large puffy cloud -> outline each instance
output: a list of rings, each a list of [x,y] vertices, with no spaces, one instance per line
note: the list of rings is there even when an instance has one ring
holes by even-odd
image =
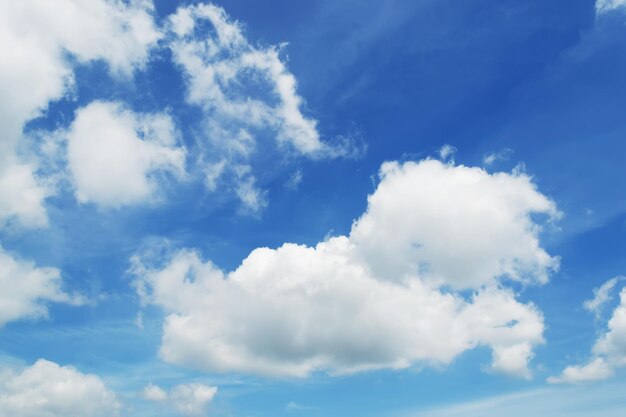
[[[231,371],[275,375],[304,376],[318,369],[340,374],[371,369],[447,364],[464,351],[483,345],[493,350],[492,371],[529,378],[528,364],[536,345],[543,342],[543,317],[534,305],[520,303],[506,286],[508,280],[542,283],[557,262],[538,246],[539,226],[530,218],[533,213],[557,214],[552,202],[538,192],[529,177],[522,174],[489,174],[482,170],[428,161],[384,164],[378,189],[369,197],[368,211],[353,224],[351,235],[331,237],[313,247],[288,243],[276,249],[260,248],[251,252],[238,268],[227,274],[192,250],[180,250],[165,256],[157,250],[134,257],[132,270],[143,301],[160,306],[168,313],[164,323],[161,356],[167,361],[208,371]],[[454,288],[472,290],[468,297]]]
[[[199,383],[192,383],[178,385],[174,387],[168,392],[156,385],[150,384],[145,387],[143,393],[144,398],[151,401],[167,404],[181,415],[198,416],[206,415],[206,410],[208,405],[213,399],[217,393],[217,387],[213,386],[209,386]]]
[[[181,7],[169,18],[168,25],[169,31],[168,44],[172,51],[174,61],[182,70],[185,75],[187,86],[187,101],[202,108],[205,116],[204,126],[211,150],[207,153],[205,164],[208,189],[215,189],[217,182],[227,177],[234,183],[235,192],[242,204],[248,211],[257,212],[266,205],[262,191],[256,188],[254,174],[250,169],[249,160],[254,151],[258,134],[271,134],[281,146],[287,145],[298,153],[314,157],[343,155],[350,151],[348,147],[330,146],[320,139],[315,120],[304,115],[302,111],[302,98],[297,94],[295,77],[288,70],[280,55],[280,47],[257,47],[247,40],[239,24],[228,17],[222,8],[211,4],[202,4],[194,6]]]
[[[626,366],[626,286],[620,291],[620,302],[613,312],[607,324],[607,328],[597,339],[592,350],[593,357],[587,364],[569,366],[558,376],[549,378],[548,381],[554,383],[575,383],[593,381],[606,379],[612,376],[618,368]],[[598,315],[598,309],[610,299],[608,294],[623,277],[618,277],[612,279],[594,291],[594,299],[585,302],[585,307]]]
[[[114,393],[108,389],[100,378],[91,374],[84,374],[69,366],[62,366],[46,360],[38,360],[36,363],[20,372],[9,369],[0,370],[0,415],[16,417],[106,417],[118,415],[119,404]]]
[[[80,297],[70,295],[63,291],[59,269],[47,267],[37,267],[33,263],[15,258],[0,247],[0,289],[0,327],[10,321],[22,319],[30,319],[44,317],[48,315],[47,303],[52,302],[78,304],[82,301]]]
[[[395,280],[417,274],[436,283],[451,285],[458,288],[472,288],[493,282],[502,277],[519,281],[545,283],[550,270],[557,267],[558,259],[550,256],[539,245],[538,234],[540,230],[531,217],[532,214],[544,214],[554,219],[560,215],[553,202],[540,193],[527,175],[512,175],[505,173],[489,174],[482,169],[460,166],[452,167],[431,159],[420,163],[385,163],[380,170],[381,182],[375,193],[368,197],[368,210],[352,227],[350,239],[358,245],[368,264],[377,276]]]
[[[48,223],[43,205],[44,201],[53,191],[51,186],[37,176],[37,164],[23,156],[29,152],[19,146],[25,122],[43,113],[49,102],[61,98],[73,84],[72,60],[80,62],[99,60],[106,62],[114,74],[129,74],[136,68],[144,65],[148,57],[148,50],[153,46],[160,36],[152,21],[152,4],[148,1],[123,2],[114,0],[63,0],[52,2],[40,0],[26,0],[17,2],[5,1],[0,3],[0,89],[0,188],[0,222],[15,220],[26,226],[42,226]]]
[[[177,137],[174,125],[170,117],[165,114],[138,114],[126,109],[120,103],[102,102],[94,102],[77,111],[76,117],[67,134],[68,142],[67,150],[69,166],[75,187],[77,199],[81,202],[93,202],[105,206],[116,206],[152,200],[158,190],[157,176],[167,173],[180,177],[184,175],[185,151],[183,147],[177,146]]]

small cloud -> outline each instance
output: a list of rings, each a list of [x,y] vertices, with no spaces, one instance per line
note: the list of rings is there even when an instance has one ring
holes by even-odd
[[[254,216],[259,216],[262,210],[268,206],[267,190],[259,189],[256,185],[256,178],[251,175],[247,175],[238,180],[235,191],[241,203],[240,211],[242,214],[246,214]]]
[[[483,165],[485,166],[489,166],[493,164],[498,161],[508,160],[513,152],[510,148],[506,148],[501,151],[496,153],[492,153],[484,156],[483,159]]]
[[[144,330],[143,313],[141,310],[140,312],[138,312],[135,318],[134,323],[140,330]]]
[[[167,392],[158,386],[154,385],[150,382],[144,389],[142,393],[143,398],[147,399],[147,400],[159,402],[167,400]]]
[[[161,403],[166,403],[181,415],[196,416],[205,416],[207,406],[213,399],[217,393],[217,387],[204,385],[199,383],[183,384],[173,387],[169,392],[151,383],[144,388],[142,394],[143,398],[150,401]]]
[[[559,377],[548,377],[547,382],[552,384],[569,383],[578,383],[602,380],[606,379],[612,376],[614,372],[611,366],[602,358],[597,358],[587,364],[580,366],[568,366]]]
[[[306,406],[293,401],[290,401],[290,402],[286,404],[285,409],[286,411],[291,412],[304,411],[308,410],[312,410],[315,408],[307,406]]]
[[[286,189],[293,190],[297,190],[303,178],[303,174],[302,174],[301,170],[298,170],[293,173],[285,183],[284,185]]]
[[[457,148],[451,145],[447,144],[444,144],[439,150],[439,154],[440,158],[443,162],[447,162],[454,163],[454,156],[457,152]]]
[[[619,277],[615,277],[607,281],[598,288],[593,289],[594,299],[586,300],[583,305],[586,310],[596,315],[596,318],[599,318],[601,307],[612,299],[611,292],[615,287],[617,283],[625,279],[624,277],[620,276]]]
[[[575,365],[566,367],[560,376],[548,378],[548,383],[578,383],[596,381],[607,379],[614,375],[615,371],[619,368],[626,366],[626,319],[626,288],[622,288],[620,295],[620,304],[616,307],[608,321],[606,329],[602,331],[596,340],[592,349],[592,357],[586,365]],[[594,298],[584,303],[586,309],[595,313],[597,318],[599,308],[610,299],[609,292],[624,277],[617,277],[608,281],[600,287],[594,290]]]

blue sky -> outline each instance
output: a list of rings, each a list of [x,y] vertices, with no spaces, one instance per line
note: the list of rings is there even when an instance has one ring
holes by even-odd
[[[626,152],[626,3],[622,0],[523,1],[248,1],[201,2],[84,0],[0,2],[0,396],[0,415],[21,417],[178,416],[489,416],[512,415],[623,416],[626,375],[626,197],[624,156]]]

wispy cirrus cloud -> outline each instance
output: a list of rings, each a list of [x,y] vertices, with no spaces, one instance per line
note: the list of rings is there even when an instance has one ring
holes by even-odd
[[[597,0],[595,6],[597,15],[601,15],[607,13],[613,10],[617,10],[626,6],[626,0]]]
[[[199,149],[206,149],[200,156],[200,167],[205,172],[208,191],[213,191],[221,184],[230,184],[246,212],[257,213],[267,206],[266,192],[259,187],[255,173],[250,164],[260,139],[273,141],[282,154],[293,154],[313,158],[354,157],[363,151],[349,139],[338,138],[332,142],[323,140],[318,130],[318,121],[305,114],[305,100],[298,94],[296,77],[289,71],[282,53],[285,45],[261,46],[247,39],[241,25],[229,17],[221,7],[211,4],[200,4],[179,8],[168,20],[168,46],[172,52],[173,60],[184,73],[187,89],[186,102],[203,110]]]
[[[548,415],[556,417],[586,417],[591,414],[598,417],[618,417],[622,415],[625,403],[623,395],[624,384],[603,384],[596,387],[556,387],[535,389],[499,395],[455,404],[451,404],[426,410],[397,413],[401,417],[499,417],[504,415],[514,417],[524,417],[530,415]]]

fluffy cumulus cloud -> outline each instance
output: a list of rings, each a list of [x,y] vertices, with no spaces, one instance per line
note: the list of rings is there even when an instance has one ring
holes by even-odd
[[[289,71],[281,54],[282,46],[257,46],[247,40],[240,25],[229,18],[219,6],[204,4],[181,7],[158,27],[154,19],[154,7],[151,0],[62,0],[52,3],[39,0],[0,3],[0,76],[0,226],[15,222],[30,227],[39,227],[48,224],[44,201],[56,191],[54,179],[44,175],[36,157],[37,152],[23,138],[23,129],[27,122],[45,113],[48,103],[62,98],[73,91],[75,66],[98,60],[105,63],[113,77],[127,78],[148,63],[150,54],[159,41],[172,51],[172,59],[182,72],[187,88],[187,102],[202,109],[202,121],[195,131],[202,132],[197,143],[195,167],[204,178],[209,192],[221,187],[228,188],[241,202],[244,212],[255,214],[267,206],[267,192],[258,185],[252,159],[259,137],[272,138],[283,152],[312,157],[334,157],[348,155],[356,149],[347,142],[332,146],[320,139],[316,121],[303,113],[303,98],[298,95],[296,78]],[[179,156],[166,155],[163,148],[154,155],[155,147],[128,140],[124,144],[134,147],[128,157],[122,143],[115,154],[113,139],[104,140],[101,123],[93,114],[99,107],[95,105],[79,112],[81,119],[76,122],[85,134],[87,121],[93,121],[91,140],[74,141],[70,151],[71,166],[79,200],[115,206],[142,201],[153,195],[155,183],[146,176],[155,165],[180,168]],[[139,168],[133,172],[130,183],[113,185],[132,161],[140,161]],[[103,155],[88,155],[86,144],[97,144],[99,149],[108,148]],[[126,123],[124,138],[130,138],[128,117],[123,117],[108,133]],[[96,184],[95,174],[109,179]],[[173,148],[170,139],[158,145]],[[121,112],[109,109],[110,116],[121,116]],[[89,162],[96,162],[96,167],[89,169]],[[105,163],[109,168],[103,175]]]
[[[381,182],[376,192],[368,197],[367,212],[353,225],[350,238],[360,249],[365,261],[378,277],[393,280],[401,280],[408,276],[417,275],[436,284],[450,285],[457,288],[475,288],[481,285],[494,283],[502,277],[523,282],[545,283],[551,270],[557,267],[559,259],[549,256],[541,246],[538,238],[539,228],[530,216],[535,213],[558,219],[559,214],[553,202],[537,191],[529,176],[504,173],[489,174],[480,168],[446,165],[433,160],[419,163],[386,163],[380,168]]]
[[[36,0],[25,0],[16,2],[6,1],[0,3],[0,80],[0,179],[0,222],[17,221],[27,226],[41,226],[46,224],[47,220],[43,204],[52,191],[51,187],[37,175],[37,165],[24,156],[29,153],[20,146],[24,124],[44,112],[49,102],[61,98],[73,84],[72,61],[82,63],[95,60],[105,61],[113,74],[128,75],[136,68],[145,64],[149,50],[160,37],[152,18],[152,4],[147,1],[124,2],[113,0],[62,0],[51,2]]]
[[[622,8],[626,6],[626,0],[596,0],[596,12],[600,15],[608,12],[614,10]]]
[[[80,297],[70,295],[62,290],[62,282],[59,270],[55,268],[43,267],[37,267],[33,263],[15,258],[0,246],[0,289],[0,326],[14,320],[46,317],[48,313],[47,304],[51,302],[78,304],[82,302]]]
[[[230,179],[234,184],[236,194],[248,211],[257,212],[266,205],[262,191],[256,188],[254,174],[249,168],[249,160],[255,149],[258,135],[270,135],[276,138],[279,146],[313,157],[342,155],[349,151],[347,147],[331,147],[320,139],[315,120],[304,115],[302,111],[303,101],[296,91],[296,79],[288,70],[280,55],[281,46],[260,47],[254,45],[246,39],[240,25],[228,17],[222,8],[211,4],[180,7],[168,20],[168,44],[172,51],[174,61],[183,71],[187,85],[187,100],[190,104],[198,106],[204,111],[204,129],[211,148],[210,156],[204,161],[208,188],[212,191],[220,180]]]
[[[225,272],[193,250],[164,251],[154,250],[135,256],[132,269],[138,290],[144,302],[160,306],[166,311],[160,355],[167,361],[206,371],[251,373],[303,377],[317,370],[340,374],[372,369],[448,364],[462,352],[483,345],[493,351],[491,371],[529,378],[529,363],[535,346],[543,342],[543,316],[533,304],[519,302],[506,284],[512,280],[524,283],[543,283],[558,263],[538,245],[540,228],[531,215],[559,215],[551,200],[539,193],[529,177],[522,174],[489,174],[482,170],[427,160],[419,162],[387,163],[382,167],[380,184],[368,200],[368,209],[353,225],[350,235],[331,237],[313,247],[288,243],[276,249],[256,248],[233,272]]]
[[[607,327],[597,339],[592,350],[593,358],[586,364],[568,366],[560,376],[552,377],[547,380],[553,383],[577,383],[607,379],[613,375],[617,369],[626,366],[626,287],[622,287],[620,294],[620,302],[613,312],[607,323]],[[617,283],[624,278],[618,277],[609,281],[594,291],[595,295],[594,299],[585,302],[585,307],[597,314],[597,309],[610,299],[608,295],[609,291],[615,287]]]
[[[204,385],[199,383],[177,385],[168,392],[156,385],[150,384],[144,388],[143,397],[148,400],[167,404],[181,415],[200,416],[206,415],[206,410],[208,405],[213,399],[217,393],[217,387]]]
[[[94,375],[82,373],[70,366],[62,366],[46,360],[38,360],[36,363],[20,372],[9,369],[0,369],[0,415],[16,417],[108,417],[118,415],[119,404],[114,393],[108,389],[100,378]]]
[[[68,144],[67,151],[69,166],[75,187],[77,200],[81,202],[93,202],[103,206],[120,206],[154,199],[158,190],[158,178],[166,173],[180,177],[184,176],[185,149],[178,146],[176,130],[170,117],[165,114],[138,114],[126,109],[121,103],[101,102],[93,102],[87,106],[78,110],[75,119],[67,133]]]

